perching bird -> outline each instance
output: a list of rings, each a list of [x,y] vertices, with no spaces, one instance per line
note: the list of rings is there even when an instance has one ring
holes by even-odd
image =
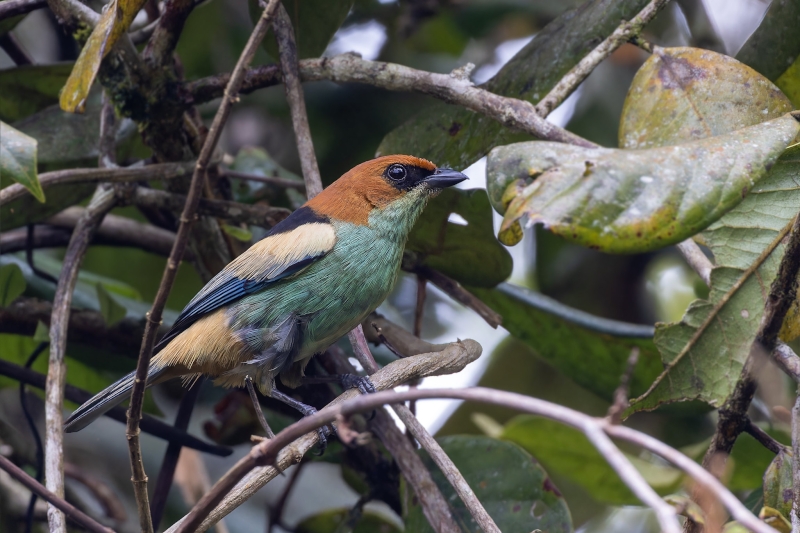
[[[356,166],[276,226],[266,236],[221,270],[187,305],[169,331],[154,348],[147,379],[148,386],[179,376],[189,380],[205,375],[216,378],[215,383],[227,387],[242,387],[248,378],[253,379],[263,394],[286,401],[287,397],[273,388],[276,375],[289,387],[298,386],[311,356],[324,350],[357,325],[385,299],[396,282],[406,239],[429,199],[444,188],[460,183],[468,177],[451,169],[439,169],[429,161],[408,155],[383,156]],[[74,411],[64,425],[67,432],[78,431],[129,396],[135,379],[132,372],[107,388]]]

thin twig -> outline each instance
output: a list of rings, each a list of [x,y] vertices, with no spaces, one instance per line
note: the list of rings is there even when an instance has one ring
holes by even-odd
[[[209,491],[190,514],[167,530],[171,533],[178,531],[204,531],[240,505],[281,472],[302,459],[303,455],[313,448],[318,440],[318,433],[314,431],[307,434],[281,453],[275,466],[265,466],[252,471],[233,491],[223,490]],[[414,379],[434,375],[457,373],[481,354],[481,346],[473,340],[466,340],[449,344],[446,349],[432,353],[425,353],[394,361],[369,377],[377,390],[390,389]],[[435,515],[444,518],[448,508],[426,468],[418,468],[419,458],[390,417],[382,410],[378,410],[371,426],[385,444],[409,482],[415,488],[424,511],[433,504],[437,505]],[[360,394],[357,390],[349,389],[328,405],[334,405]],[[202,509],[203,516],[211,512],[205,521],[198,510]],[[459,528],[449,530],[458,532]]]
[[[295,137],[308,199],[312,198],[323,190],[321,178],[315,154],[307,116],[302,86],[298,74],[298,60],[294,32],[289,16],[282,4],[278,8],[272,24],[278,44],[281,67],[287,101],[289,105]]]
[[[41,484],[44,472],[44,447],[38,427],[30,411],[26,386],[25,382],[20,382],[19,386],[20,398],[20,405],[27,424],[33,438],[35,446],[35,467],[36,473],[35,480]],[[26,515],[25,533],[31,533],[33,524],[35,505],[39,496],[32,492]],[[29,369],[42,352],[50,345],[46,342],[40,342],[25,362],[25,369]]]
[[[168,495],[172,484],[175,471],[182,448],[181,444],[177,442],[171,442],[168,446],[157,477],[153,493],[153,501],[151,505],[151,519],[155,530],[157,530],[164,512]],[[173,426],[176,430],[185,432],[188,427],[193,409],[205,379],[201,377],[194,382],[181,399]]]
[[[143,59],[153,67],[157,68],[172,67],[172,56],[185,23],[195,4],[194,0],[169,0],[164,3],[164,8],[158,20],[148,44],[143,52]]]
[[[670,0],[653,0],[632,19],[628,22],[624,22],[599,45],[585,56],[565,75],[559,81],[541,101],[536,106],[537,113],[542,117],[546,117],[572,93],[594,70],[598,65],[618,48],[627,42],[641,31],[659,12]]]
[[[711,285],[710,277],[713,265],[703,252],[699,245],[691,239],[688,239],[675,245],[685,259],[687,263],[699,276],[707,286]]]
[[[307,59],[299,62],[299,73],[301,81],[318,81],[327,80],[339,83],[362,83],[393,91],[417,92],[431,96],[448,103],[461,106],[491,118],[510,128],[527,133],[537,138],[587,147],[597,147],[596,144],[563,129],[543,119],[530,102],[496,94],[475,86],[467,79],[457,76],[427,72],[396,64],[364,60],[358,54],[348,53],[329,58]],[[187,84],[186,89],[192,94],[194,103],[205,102],[219,97],[229,74],[221,74]],[[247,93],[261,88],[275,85],[281,82],[280,70],[270,66],[248,70],[242,92]]]
[[[59,170],[40,174],[39,179],[43,190],[47,190],[51,186],[71,183],[112,182],[133,182],[155,180],[168,180],[188,175],[192,170],[194,163],[164,163],[144,166],[121,168],[82,168]],[[28,190],[19,184],[12,184],[0,190],[0,207],[12,201],[30,194]]]
[[[154,417],[149,415],[144,415],[141,424],[141,431],[171,443],[177,443],[184,447],[195,449],[201,452],[222,457],[227,457],[232,453],[232,449],[214,444],[205,442],[185,432],[182,432]],[[34,387],[45,389],[46,376],[32,370],[4,361],[0,358],[0,375],[5,376]],[[80,405],[92,398],[94,394],[71,385],[67,384],[64,395],[65,399]],[[126,411],[121,407],[115,407],[103,415],[123,423],[127,420]],[[141,338],[141,333],[135,339]]]
[[[275,506],[269,509],[266,533],[272,533],[274,526],[282,524],[283,514],[286,504],[304,465],[308,463],[300,461],[294,468]]]
[[[270,0],[255,27],[234,69],[222,100],[208,133],[198,158],[173,248],[164,271],[161,282],[146,323],[131,397],[126,435],[128,439],[132,472],[132,481],[136,498],[140,522],[140,529],[145,533],[152,533],[153,529],[150,513],[147,490],[147,479],[143,465],[139,440],[139,425],[148,369],[156,334],[167,298],[174,282],[178,268],[188,242],[206,176],[207,168],[233,103],[237,100],[245,69],[252,59],[261,41],[269,28],[269,23],[272,13],[279,4],[277,0]]]
[[[73,521],[88,531],[95,533],[115,533],[111,529],[102,525],[62,498],[46,488],[0,453],[0,469],[4,470],[14,479],[21,483],[32,492],[36,494],[70,518]]]
[[[305,183],[286,178],[284,178],[273,176],[263,176],[250,173],[228,170],[224,170],[221,175],[231,178],[264,183],[284,188],[290,188],[305,191]]]
[[[66,378],[66,365],[64,359],[67,341],[67,334],[73,293],[81,263],[93,235],[106,213],[114,207],[116,200],[112,189],[99,185],[94,196],[81,219],[76,226],[65,255],[62,268],[53,302],[50,324],[50,346],[48,370],[45,392],[46,443],[45,448],[45,475],[47,488],[55,494],[62,498],[64,489],[63,466],[63,401]],[[48,521],[52,532],[66,532],[65,516],[53,506],[48,506]]]
[[[789,346],[782,342],[778,342],[776,347],[772,354],[772,359],[776,364],[780,368],[797,383],[800,384],[800,358]]]
[[[27,65],[31,65],[33,62],[30,56],[22,47],[12,33],[8,32],[0,36],[0,49],[2,49],[17,66]]]
[[[438,271],[425,266],[417,266],[412,269],[413,272],[429,281],[452,298],[463,305],[473,310],[491,326],[496,329],[502,322],[502,316],[496,312],[478,298],[461,286],[458,282]]]
[[[615,391],[613,397],[613,404],[608,408],[607,416],[610,421],[615,424],[621,423],[621,419],[622,413],[629,407],[629,388],[631,379],[640,355],[640,350],[638,346],[634,346],[631,350],[631,352],[627,361],[626,368],[621,377],[619,385]]]
[[[589,427],[597,428],[609,436],[633,443],[658,455],[685,472],[697,482],[715,494],[735,519],[745,527],[757,533],[775,533],[773,529],[757,518],[726,488],[713,476],[690,458],[653,437],[627,427],[610,423],[605,419],[595,418],[557,404],[515,393],[480,387],[465,389],[418,389],[399,392],[384,390],[370,395],[343,394],[349,398],[341,402],[334,402],[314,415],[303,418],[280,432],[275,438],[257,445],[219,481],[180,524],[176,531],[194,531],[201,523],[202,519],[221,498],[249,471],[259,465],[270,465],[286,454],[282,450],[296,439],[311,439],[315,429],[336,420],[340,416],[346,417],[357,413],[366,412],[382,405],[389,405],[411,400],[447,398],[481,402],[511,408],[551,419],[582,431]],[[599,451],[603,454],[611,441],[606,441]],[[627,477],[627,468],[619,470]],[[644,501],[648,504],[659,505],[654,502]],[[672,510],[671,519],[677,518]],[[627,462],[623,454],[618,457]],[[630,477],[624,482],[633,483]],[[671,526],[665,531],[674,531]],[[401,363],[408,359],[391,363]]]
[[[780,443],[749,419],[748,420],[744,431],[754,438],[766,448],[772,452],[777,454],[786,449],[784,445]]]
[[[127,521],[127,514],[124,506],[115,492],[109,486],[99,479],[87,473],[86,469],[65,461],[65,476],[80,483],[88,490],[101,506],[105,515],[119,523]]]

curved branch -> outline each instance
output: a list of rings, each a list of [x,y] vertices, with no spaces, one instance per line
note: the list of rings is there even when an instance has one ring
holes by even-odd
[[[0,21],[20,15],[26,14],[32,11],[46,7],[47,7],[47,0],[5,0],[0,5]]]
[[[339,83],[361,83],[389,90],[415,92],[429,95],[448,103],[462,106],[496,120],[507,127],[527,133],[538,138],[587,147],[597,147],[594,143],[567,131],[547,121],[538,114],[536,108],[530,102],[496,94],[475,86],[468,80],[461,77],[423,71],[397,64],[364,60],[358,54],[348,53],[329,58],[307,59],[299,62],[300,79],[304,81],[318,81],[327,80]],[[196,104],[219,97],[228,75],[224,74],[198,80],[186,85]],[[275,67],[262,67],[247,71],[242,89],[243,94],[257,89],[278,84],[281,80],[280,72]]]

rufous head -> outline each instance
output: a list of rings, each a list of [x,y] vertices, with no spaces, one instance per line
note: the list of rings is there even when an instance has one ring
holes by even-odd
[[[468,179],[464,174],[448,168],[438,168],[428,160],[406,155],[390,155],[380,157],[360,164],[350,170],[308,203],[317,213],[356,224],[367,225],[369,214],[375,209],[382,209],[399,200],[418,202],[424,204],[432,196],[444,189]]]

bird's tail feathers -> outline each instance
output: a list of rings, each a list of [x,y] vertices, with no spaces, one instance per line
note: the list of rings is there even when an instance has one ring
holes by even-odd
[[[65,432],[69,433],[79,431],[114,407],[121,403],[130,396],[135,377],[135,371],[128,374],[97,394],[82,405],[69,416],[64,425]],[[148,387],[156,383],[164,375],[166,368],[150,367],[148,372],[147,383]]]

